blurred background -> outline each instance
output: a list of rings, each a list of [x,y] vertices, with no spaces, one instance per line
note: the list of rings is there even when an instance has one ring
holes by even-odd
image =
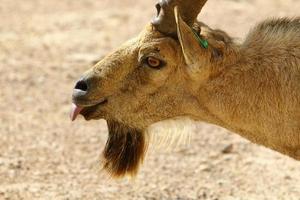
[[[39,0],[0,0],[0,155],[0,199],[46,199],[54,199],[145,200],[192,200],[201,199],[222,200],[277,199],[300,200],[300,163],[275,152],[253,144],[226,130],[207,124],[198,124],[192,135],[192,141],[187,145],[171,150],[160,149],[150,150],[138,175],[135,179],[112,180],[100,173],[98,159],[106,141],[107,133],[106,124],[104,120],[87,122],[81,118],[74,123],[70,122],[68,115],[71,103],[71,94],[75,80],[96,61],[100,59],[126,40],[138,34],[156,13],[154,6],[157,0],[53,0],[49,1]],[[222,28],[240,41],[254,24],[266,18],[282,16],[300,16],[300,0],[209,0],[198,18],[214,28]]]

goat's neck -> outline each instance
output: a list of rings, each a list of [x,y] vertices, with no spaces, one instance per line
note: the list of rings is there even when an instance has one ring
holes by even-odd
[[[279,86],[284,80],[279,69],[273,68],[274,62],[283,63],[272,59],[258,59],[268,57],[262,52],[258,52],[254,49],[241,49],[236,60],[226,67],[216,76],[199,89],[197,96],[198,103],[200,110],[198,110],[200,114],[199,119],[224,127],[232,131],[237,133],[253,142],[258,143],[300,160],[300,141],[292,138],[299,138],[299,126],[294,124],[289,124],[289,122],[294,121],[293,115],[296,115],[293,110],[297,106],[292,103],[287,104],[293,97]],[[291,91],[297,89],[292,87]],[[278,57],[275,54],[274,58]],[[284,67],[282,63],[281,67]]]
[[[237,46],[235,50],[234,57],[228,60],[219,71],[215,73],[214,77],[210,80],[197,91],[197,99],[201,115],[199,118],[210,123],[218,125],[238,133],[254,142],[258,142],[264,139],[264,134],[260,134],[261,128],[257,125],[257,121],[265,119],[257,119],[260,117],[257,113],[256,103],[257,97],[257,93],[256,89],[259,87],[257,81],[258,76],[253,76],[247,72],[249,70],[254,67],[251,58],[244,59],[243,53],[240,47]],[[258,138],[259,134],[263,138]]]

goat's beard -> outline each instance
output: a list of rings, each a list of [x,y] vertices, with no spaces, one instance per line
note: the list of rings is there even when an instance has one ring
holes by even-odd
[[[146,134],[141,130],[130,127],[116,121],[110,120],[107,121],[109,133],[108,138],[103,154],[103,167],[111,176],[116,177],[122,177],[126,175],[134,176],[138,171],[139,166],[142,162],[144,158],[147,147],[147,141]]]

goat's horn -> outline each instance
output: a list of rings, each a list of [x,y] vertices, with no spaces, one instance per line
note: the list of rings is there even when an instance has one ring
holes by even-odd
[[[155,26],[158,31],[167,35],[176,36],[176,24],[174,14],[174,6],[178,6],[182,20],[190,26],[192,26],[195,20],[203,7],[207,1],[208,0],[161,0],[156,4],[157,12],[157,16],[152,20],[152,24]]]

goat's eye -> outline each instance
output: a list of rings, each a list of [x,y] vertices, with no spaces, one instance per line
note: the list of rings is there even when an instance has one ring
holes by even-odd
[[[157,68],[161,66],[161,61],[158,59],[152,56],[151,56],[147,58],[146,61],[149,66],[155,68]]]

